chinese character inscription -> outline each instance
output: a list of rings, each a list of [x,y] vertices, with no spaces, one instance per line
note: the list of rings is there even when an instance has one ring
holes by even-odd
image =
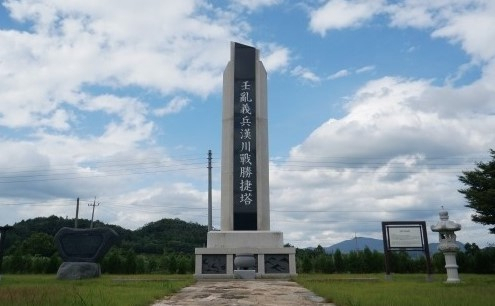
[[[256,123],[255,84],[253,79],[247,80],[243,79],[235,81],[234,112],[234,206],[238,212],[245,212],[256,211]]]

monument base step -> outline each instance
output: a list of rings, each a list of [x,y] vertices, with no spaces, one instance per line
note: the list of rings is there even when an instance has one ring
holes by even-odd
[[[256,277],[256,271],[254,270],[234,270],[234,278],[239,279],[255,279]]]
[[[234,259],[237,254],[253,254],[255,261],[255,278],[275,278],[286,279],[297,275],[296,271],[295,248],[291,247],[285,247],[257,248],[251,247],[249,248],[196,248],[195,252],[196,256],[195,265],[195,278],[200,279],[231,279],[235,278],[234,269]]]
[[[283,248],[283,232],[267,231],[210,231],[207,235],[207,248]]]

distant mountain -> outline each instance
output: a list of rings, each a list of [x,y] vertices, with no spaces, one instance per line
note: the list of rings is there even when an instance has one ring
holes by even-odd
[[[328,253],[334,253],[338,249],[343,253],[347,253],[358,250],[362,250],[367,246],[371,251],[375,251],[382,253],[384,252],[383,240],[379,239],[363,237],[358,237],[343,241],[328,247],[324,247],[324,250]],[[431,255],[438,252],[438,247],[439,243],[429,243],[429,250]],[[457,243],[459,247],[462,252],[464,249],[464,243],[460,242]]]
[[[343,241],[328,247],[323,247],[327,253],[334,253],[338,249],[343,253],[347,253],[358,250],[363,250],[366,246],[372,251],[376,250],[383,253],[383,241],[379,239],[370,238],[362,237],[356,237],[356,238]]]

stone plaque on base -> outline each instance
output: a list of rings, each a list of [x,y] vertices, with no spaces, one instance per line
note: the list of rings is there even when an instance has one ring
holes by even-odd
[[[290,273],[289,256],[288,254],[270,254],[265,256],[265,273],[269,274],[272,273]]]
[[[226,274],[226,255],[223,255],[213,254],[211,255],[203,255],[202,258],[202,274]]]

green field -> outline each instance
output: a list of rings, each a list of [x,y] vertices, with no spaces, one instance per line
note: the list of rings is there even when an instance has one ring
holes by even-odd
[[[110,305],[120,306],[131,305],[150,305],[154,301],[176,292],[182,288],[194,282],[192,275],[104,275],[99,278],[73,281],[57,280],[55,275],[3,275],[0,281],[0,305],[38,305],[42,306],[73,305],[99,306]]]
[[[434,275],[431,281],[427,282],[424,274],[408,274],[394,275],[391,281],[384,280],[384,274],[365,275],[361,274],[304,274],[294,278],[298,283],[339,306],[429,306],[464,306],[468,305],[483,306],[495,305],[495,275],[461,274],[461,284],[444,284],[445,275]],[[194,282],[192,275],[104,275],[97,279],[70,281],[57,280],[54,275],[8,275],[2,275],[0,282],[0,305],[44,305],[48,306],[67,305],[116,305],[120,306],[133,305],[149,305],[167,295],[172,294]]]
[[[318,295],[339,306],[461,306],[490,306],[495,305],[495,275],[484,275],[464,274],[460,275],[462,283],[456,284],[445,284],[446,275],[433,275],[432,280],[427,283],[426,275],[412,274],[393,275],[392,280],[385,280],[384,274],[364,275],[349,274],[343,275],[316,274],[298,275],[296,281]]]

